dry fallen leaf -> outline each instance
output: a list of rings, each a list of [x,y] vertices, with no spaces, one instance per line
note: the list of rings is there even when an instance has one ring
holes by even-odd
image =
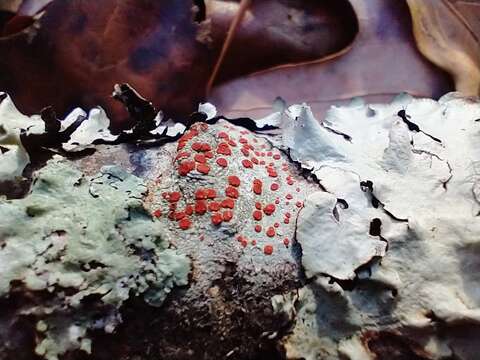
[[[61,118],[75,106],[89,108],[99,105],[105,109],[116,127],[125,126],[126,114],[122,107],[109,97],[115,83],[129,83],[167,115],[179,118],[193,111],[204,97],[207,82],[224,40],[227,29],[239,5],[229,1],[207,1],[197,14],[191,9],[194,3],[201,5],[202,1],[181,0],[173,1],[113,0],[97,1],[93,0],[75,1],[53,0],[37,23],[16,34],[0,39],[0,88],[12,95],[21,111],[28,113],[37,112],[46,105],[53,105]],[[220,75],[220,80],[226,79],[287,62],[319,58],[343,48],[352,38],[353,16],[345,15],[339,3],[349,4],[345,1],[325,1],[315,5],[306,0],[294,2],[285,0],[278,2],[272,0],[258,3],[251,8],[245,22],[236,35],[237,45],[233,46]],[[291,39],[306,39],[303,42]],[[348,25],[339,27],[340,22]]]
[[[467,95],[480,95],[480,89],[480,3],[476,0],[407,0],[413,20],[413,28],[418,47],[423,54],[434,63],[452,75],[455,82],[455,89]]]
[[[221,82],[253,72],[279,65],[284,64],[314,60],[339,51],[348,46],[353,40],[358,29],[355,14],[348,1],[342,0],[324,0],[320,2],[305,0],[298,1],[286,0],[263,0],[251,2],[235,34],[219,73],[217,84]],[[219,49],[222,45],[228,27],[239,9],[239,3],[229,1],[205,0],[207,17],[211,20],[211,34],[214,48]]]
[[[108,0],[103,2],[91,1],[54,1],[47,7],[45,15],[38,22],[39,30],[31,36],[31,29],[0,41],[0,51],[5,55],[0,59],[2,73],[0,86],[10,92],[21,110],[25,112],[32,112],[50,103],[62,115],[71,110],[74,104],[87,107],[97,104],[104,107],[118,123],[124,121],[125,114],[122,107],[109,97],[115,83],[121,81],[130,82],[143,94],[153,99],[160,99],[166,110],[173,112],[188,108],[194,102],[200,100],[202,93],[200,89],[208,75],[207,66],[209,62],[207,48],[195,40],[197,25],[192,19],[192,1],[157,2]]]
[[[396,94],[404,92],[419,96],[437,97],[452,89],[449,77],[424,58],[415,46],[411,28],[411,21],[406,3],[395,0],[350,0],[359,22],[359,33],[351,46],[333,55],[311,62],[281,66],[231,81],[214,89],[209,101],[216,105],[220,113],[232,116],[240,114],[256,117],[263,116],[270,112],[274,99],[279,95],[289,103],[308,102],[320,119],[330,104],[358,96],[366,97],[370,101],[381,102],[389,100]]]

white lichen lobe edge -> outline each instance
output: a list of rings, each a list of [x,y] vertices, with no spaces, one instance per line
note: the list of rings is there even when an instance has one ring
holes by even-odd
[[[432,358],[455,356],[461,359],[474,359],[480,350],[475,340],[479,334],[480,306],[478,249],[480,229],[480,204],[478,193],[480,186],[480,104],[477,100],[465,99],[457,94],[448,94],[437,101],[400,95],[389,105],[368,105],[357,99],[348,106],[332,107],[323,121],[317,121],[307,105],[295,105],[268,118],[283,129],[276,139],[277,146],[289,151],[292,159],[314,174],[326,192],[318,192],[308,197],[298,219],[297,239],[303,250],[302,262],[307,276],[315,280],[293,296],[286,294],[274,298],[274,307],[289,314],[296,322],[293,334],[283,339],[288,357],[309,359],[326,358],[375,359],[377,355],[368,346],[368,334],[394,333],[408,338]],[[474,324],[469,336],[460,340],[455,331],[461,323]],[[436,320],[452,330],[445,336],[436,333]],[[354,281],[352,289],[345,290],[340,280]],[[373,236],[369,232],[373,219],[380,227]]]

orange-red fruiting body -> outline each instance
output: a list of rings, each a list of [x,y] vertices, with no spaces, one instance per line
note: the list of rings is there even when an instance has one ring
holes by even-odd
[[[233,209],[234,207],[234,200],[230,198],[225,198],[227,199],[222,200],[221,205],[224,208],[228,208]]]
[[[178,221],[184,218],[186,215],[184,211],[178,211],[180,212],[175,212],[174,215],[175,220]]]
[[[194,159],[196,162],[200,163],[205,164],[207,159],[206,158],[204,154],[195,154]]]
[[[177,146],[177,151],[182,149],[186,146],[186,142],[188,141],[182,141],[180,138]]]
[[[191,171],[195,168],[195,163],[194,161],[190,161],[186,160],[188,161],[182,161],[179,166],[178,169],[178,171],[179,175],[184,176],[185,176]]]
[[[206,193],[205,189],[197,189],[195,192],[195,199],[199,200],[202,199],[206,199],[207,197],[207,191]]]
[[[242,161],[242,165],[246,168],[252,168],[253,166],[252,162],[250,160],[246,159],[245,159],[243,160]]]
[[[206,143],[202,143],[201,148],[200,150],[204,152],[211,151],[211,148],[210,144]]]
[[[220,143],[219,143],[217,147],[217,152],[218,154],[227,155],[227,156],[231,155],[231,151],[228,144],[224,142]]]
[[[207,210],[207,206],[205,201],[203,200],[197,200],[195,204],[195,205],[194,209],[196,214],[200,215],[205,214],[205,213]]]
[[[176,191],[172,192],[171,192],[169,196],[169,202],[175,202],[179,201],[179,200],[181,197],[181,193]]]
[[[191,226],[191,222],[189,218],[188,217],[184,217],[186,218],[181,219],[178,224],[181,229],[186,230],[190,228]]]
[[[271,255],[273,252],[273,246],[271,245],[265,245],[263,250],[265,255]]]
[[[183,159],[181,158],[186,158],[190,157],[190,152],[185,151],[183,152],[179,152],[176,157],[176,160]]]
[[[262,212],[258,210],[254,210],[252,214],[253,218],[257,221],[261,220],[263,215],[262,216]]]
[[[197,171],[203,174],[208,174],[210,170],[210,166],[207,164],[197,163],[196,170],[197,168]]]
[[[276,233],[274,228],[273,227],[269,227],[266,232],[266,235],[269,237],[274,237]]]
[[[229,185],[236,187],[238,187],[240,184],[240,180],[237,176],[233,175],[228,177],[228,181]]]
[[[220,138],[224,139],[228,139],[229,137],[227,133],[223,132],[219,132],[217,136]]]
[[[225,193],[227,197],[234,198],[234,199],[238,198],[239,194],[238,190],[234,187],[230,186],[227,186]]]
[[[216,211],[220,210],[220,206],[221,207],[219,202],[218,202],[213,201],[209,202],[208,206],[208,210],[211,211]]]
[[[219,165],[221,167],[227,167],[228,165],[228,163],[226,159],[224,158],[218,158],[216,161],[217,165]]]
[[[226,211],[223,211],[222,215],[223,221],[227,222],[231,220],[233,217],[233,211],[229,210],[224,210]]]
[[[198,142],[194,142],[191,146],[192,149],[196,151],[200,151],[202,147],[202,143]]]
[[[272,169],[268,171],[268,175],[271,177],[276,178],[278,176],[277,172],[273,169]]]
[[[262,194],[262,184],[261,180],[257,179],[254,179],[252,189],[255,194],[260,195]]]
[[[211,222],[215,225],[220,225],[222,223],[223,219],[221,215],[222,214],[217,213],[213,213],[211,217]]]
[[[267,204],[264,208],[263,210],[266,215],[272,215],[276,208],[274,204]]]
[[[205,188],[206,196],[209,199],[213,199],[217,196],[216,191],[216,190],[211,188],[207,188],[206,190]]]

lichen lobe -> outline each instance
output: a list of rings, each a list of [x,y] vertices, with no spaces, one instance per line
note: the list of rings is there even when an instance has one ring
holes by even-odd
[[[21,315],[32,316],[36,319],[37,342],[35,352],[47,359],[57,359],[59,355],[71,350],[78,349],[90,352],[91,346],[88,332],[97,328],[110,334],[121,320],[119,310],[123,303],[133,296],[144,296],[145,300],[154,305],[160,305],[174,286],[187,284],[190,267],[188,258],[168,248],[168,244],[162,237],[162,226],[153,220],[141,203],[146,188],[141,180],[114,166],[104,167],[98,175],[88,177],[66,162],[55,157],[37,174],[30,193],[24,199],[0,201],[0,238],[2,242],[0,257],[2,276],[0,280],[0,295],[8,297],[13,283],[20,284],[35,298],[47,296],[47,300],[41,307],[35,306],[35,300],[21,305]]]

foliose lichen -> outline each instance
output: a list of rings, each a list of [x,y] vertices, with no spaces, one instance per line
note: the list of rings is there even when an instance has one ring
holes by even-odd
[[[143,207],[142,201],[146,188],[140,179],[114,166],[106,166],[96,175],[88,177],[61,158],[55,156],[36,176],[30,193],[23,199],[10,200],[0,199],[0,297],[8,297],[13,285],[23,287],[34,296],[42,296],[42,306],[36,306],[35,301],[22,307],[22,315],[33,317],[37,322],[37,338],[36,353],[49,360],[57,359],[59,355],[71,350],[80,349],[89,352],[91,347],[88,331],[95,329],[102,329],[107,332],[112,332],[121,320],[119,309],[128,298],[141,295],[152,305],[160,305],[175,285],[187,285],[190,262],[188,258],[167,247],[169,243],[162,238],[163,227]]]
[[[478,168],[480,133],[480,102],[451,92],[438,100],[412,98],[406,95],[397,96],[391,104],[366,104],[358,99],[346,106],[332,106],[324,120],[316,119],[307,105],[294,105],[277,115],[282,131],[276,143],[288,151],[292,159],[314,175],[324,191],[309,194],[297,219],[296,239],[302,247],[302,264],[309,281],[303,288],[273,298],[272,303],[275,310],[289,315],[295,322],[292,332],[282,340],[288,359],[346,359],[355,360],[386,359],[477,359],[480,348],[477,340],[480,332],[479,252],[480,208],[477,195],[480,178]]]

